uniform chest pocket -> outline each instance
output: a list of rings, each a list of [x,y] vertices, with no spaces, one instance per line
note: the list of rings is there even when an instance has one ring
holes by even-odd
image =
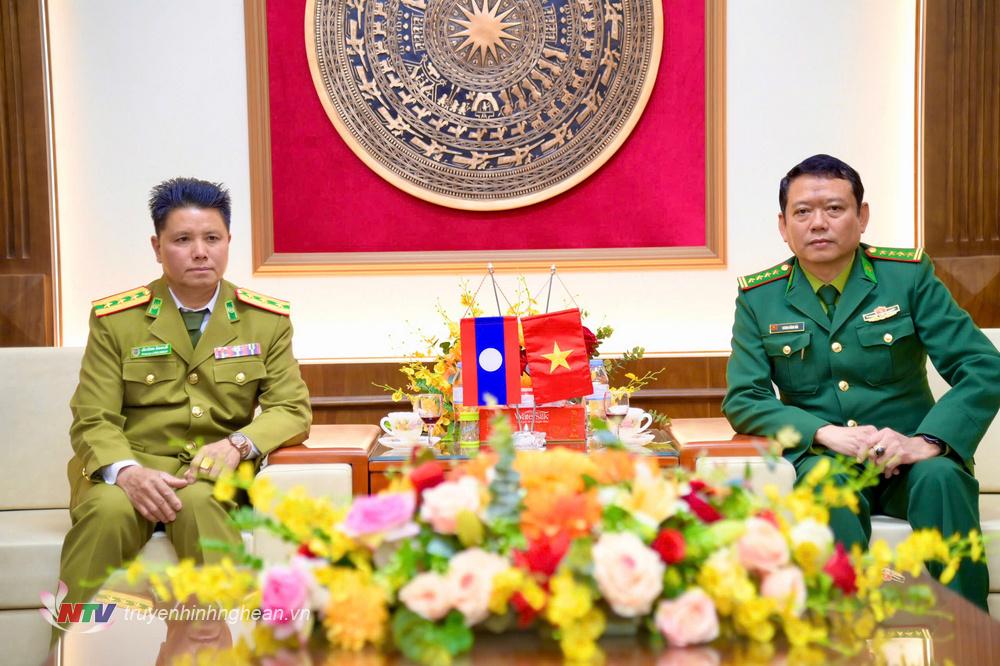
[[[819,374],[817,365],[809,349],[811,332],[792,334],[767,335],[762,338],[764,349],[769,358],[772,370],[772,379],[784,393],[815,393],[819,384]]]
[[[861,364],[862,373],[868,383],[875,385],[890,383],[902,379],[915,366],[923,367],[923,351],[915,332],[915,327],[910,315],[900,315],[881,322],[865,322],[857,325],[856,330],[858,339],[864,354]]]
[[[170,358],[160,359],[124,360],[122,368],[122,377],[124,381],[124,396],[125,404],[141,406],[168,403],[173,381],[178,379],[182,373],[182,368],[176,360]]]
[[[221,384],[241,386],[253,385],[266,376],[266,370],[263,361],[258,358],[250,358],[248,359],[236,359],[219,362],[214,365],[214,379],[217,384]]]

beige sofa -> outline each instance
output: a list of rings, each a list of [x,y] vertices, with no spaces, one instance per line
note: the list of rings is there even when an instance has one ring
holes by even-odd
[[[0,348],[0,415],[3,426],[2,461],[0,468],[0,645],[4,646],[3,664],[37,664],[42,662],[49,644],[50,628],[40,614],[40,592],[56,590],[62,541],[70,525],[68,508],[69,490],[66,467],[71,451],[68,435],[71,419],[68,403],[77,383],[82,352],[81,348]],[[310,493],[345,501],[353,495],[351,465],[334,463],[319,465],[266,465],[260,473],[270,476],[279,488],[304,485]],[[156,533],[144,549],[143,556],[159,561],[176,560],[172,546],[162,533]],[[257,555],[271,560],[279,551],[271,540],[243,535]]]
[[[996,417],[977,449],[975,473],[980,485],[980,511],[983,533],[994,542],[986,548],[990,575],[990,591],[988,599],[991,616],[1000,621],[1000,417]],[[784,493],[791,489],[795,478],[794,470],[788,461],[780,460],[777,465],[755,456],[719,456],[710,455],[699,457],[695,470],[708,474],[722,474],[731,479],[743,478],[746,468],[750,465],[752,486],[758,490],[768,483],[775,483]],[[907,522],[886,516],[872,516],[872,539],[885,539],[891,546],[902,541],[912,530]],[[938,399],[949,387],[928,361],[929,380],[933,394]],[[1000,350],[1000,329],[983,330],[993,343]]]

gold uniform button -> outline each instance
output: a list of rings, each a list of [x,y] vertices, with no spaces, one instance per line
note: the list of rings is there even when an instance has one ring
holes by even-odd
[[[204,413],[203,409],[198,406],[192,406],[191,411],[192,415],[196,418],[200,418]]]
[[[786,345],[782,348],[782,352],[786,355],[790,355],[792,351],[791,347],[788,345]]]
[[[151,373],[145,377],[145,382],[149,385],[151,385],[155,380],[155,375]]]
[[[831,348],[834,353],[838,353],[842,351],[843,347],[841,343],[838,342],[834,342],[831,344]]]
[[[244,372],[239,372],[235,375],[235,379],[237,383],[241,384],[245,382],[246,378],[246,376]]]
[[[193,372],[188,375],[187,379],[188,383],[193,385],[198,383],[199,379],[197,372]]]
[[[891,343],[894,339],[891,333],[885,333],[883,337],[883,340],[887,343]]]
[[[195,447],[194,443],[190,441],[186,443],[184,448],[188,451],[192,451]]]
[[[858,424],[858,422],[852,419],[848,420],[846,425],[849,427],[856,427]]]
[[[846,392],[849,388],[849,383],[845,380],[841,380],[838,384],[839,389],[843,392]]]

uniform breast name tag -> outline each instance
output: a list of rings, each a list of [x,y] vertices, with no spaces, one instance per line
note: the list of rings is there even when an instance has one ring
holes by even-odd
[[[900,306],[898,305],[886,306],[878,306],[871,312],[862,314],[862,317],[864,321],[869,323],[881,321],[892,317],[896,315],[900,312]]]
[[[774,334],[801,332],[805,330],[805,326],[804,322],[793,322],[789,323],[778,323],[769,325],[769,333],[773,335]]]
[[[131,358],[143,358],[170,355],[172,352],[172,348],[170,343],[138,347],[133,347],[130,354]]]
[[[248,344],[218,347],[214,348],[214,355],[215,359],[223,359],[261,355],[261,348],[260,343],[246,343]]]

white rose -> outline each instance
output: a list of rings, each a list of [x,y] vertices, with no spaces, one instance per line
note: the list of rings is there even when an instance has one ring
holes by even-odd
[[[819,552],[820,558],[825,560],[833,551],[834,537],[829,526],[812,519],[806,519],[793,526],[790,532],[790,537],[794,547],[806,543],[810,543],[816,546]]]

